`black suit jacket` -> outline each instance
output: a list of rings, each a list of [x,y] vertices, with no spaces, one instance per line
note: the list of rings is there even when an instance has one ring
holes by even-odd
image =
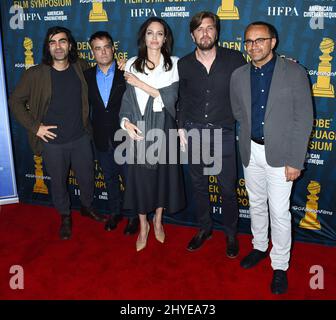
[[[90,114],[92,122],[94,143],[97,149],[103,152],[108,150],[109,143],[111,143],[114,148],[121,142],[114,141],[114,135],[117,130],[120,129],[119,114],[122,97],[126,89],[125,79],[124,81],[123,71],[121,71],[116,67],[112,86],[107,107],[105,107],[98,88],[96,77],[97,65],[83,72],[85,76],[88,86],[88,90],[90,109]]]

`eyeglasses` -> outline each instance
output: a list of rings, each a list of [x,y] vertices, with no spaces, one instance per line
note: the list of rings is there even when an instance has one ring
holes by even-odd
[[[258,38],[254,40],[245,40],[243,43],[247,46],[245,47],[250,47],[254,44],[260,46],[258,45],[263,45],[266,40],[273,39],[270,37],[268,38]]]

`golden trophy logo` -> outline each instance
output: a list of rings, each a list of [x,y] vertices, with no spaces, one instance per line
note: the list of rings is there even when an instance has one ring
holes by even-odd
[[[25,50],[24,54],[25,56],[25,69],[29,69],[30,67],[34,65],[34,61],[32,49],[33,49],[33,43],[31,39],[32,38],[25,37],[23,42],[23,46]]]
[[[318,97],[325,97],[334,98],[335,96],[334,86],[330,83],[331,65],[330,61],[334,58],[329,54],[334,51],[334,41],[329,38],[324,38],[320,44],[320,50],[323,54],[319,57],[320,61],[318,68],[318,73],[317,82],[313,86],[313,96]]]
[[[104,22],[108,21],[108,17],[106,12],[103,8],[103,5],[102,0],[94,0],[92,4],[92,10],[90,11],[89,18],[89,22]]]
[[[234,0],[222,0],[222,4],[221,5],[218,9],[217,13],[218,17],[222,20],[235,20],[239,19],[239,13],[238,9],[234,4]]]
[[[34,155],[35,178],[35,183],[33,188],[33,192],[36,193],[48,194],[48,189],[44,182],[43,177],[42,157]],[[25,37],[23,42],[23,46],[25,50],[24,54],[25,56],[25,69],[29,69],[30,67],[34,65],[34,59],[32,50],[33,48],[33,42],[31,38]]]
[[[321,225],[317,218],[318,202],[319,197],[316,195],[320,193],[321,189],[320,183],[316,181],[310,181],[310,182],[307,188],[309,194],[307,197],[308,201],[306,203],[306,211],[305,215],[301,220],[299,224],[299,227],[306,229],[315,230],[319,230],[321,229]]]
[[[43,175],[42,158],[43,157],[34,155],[35,171],[35,183],[33,188],[33,192],[35,193],[48,194],[48,189],[45,183],[44,184]]]

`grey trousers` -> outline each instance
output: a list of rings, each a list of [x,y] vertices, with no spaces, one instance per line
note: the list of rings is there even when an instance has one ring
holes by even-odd
[[[61,144],[44,143],[42,155],[47,172],[51,178],[51,184],[52,200],[55,207],[61,215],[69,215],[71,206],[70,202],[70,198],[68,190],[68,179],[70,168],[72,168],[74,172],[80,188],[80,199],[82,205],[89,208],[92,207],[94,192],[94,167],[92,146],[89,136],[86,134],[78,139],[69,143]]]

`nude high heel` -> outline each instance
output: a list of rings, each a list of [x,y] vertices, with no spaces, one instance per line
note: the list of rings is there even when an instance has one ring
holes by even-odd
[[[139,239],[139,235],[136,242],[136,251],[138,252],[142,250],[146,247],[147,243],[147,241],[150,229],[150,225],[147,221],[147,232],[145,240],[141,241]]]
[[[165,239],[165,233],[163,227],[159,229],[156,229],[155,224],[155,215],[153,219],[154,231],[155,237],[160,243],[164,243]]]

